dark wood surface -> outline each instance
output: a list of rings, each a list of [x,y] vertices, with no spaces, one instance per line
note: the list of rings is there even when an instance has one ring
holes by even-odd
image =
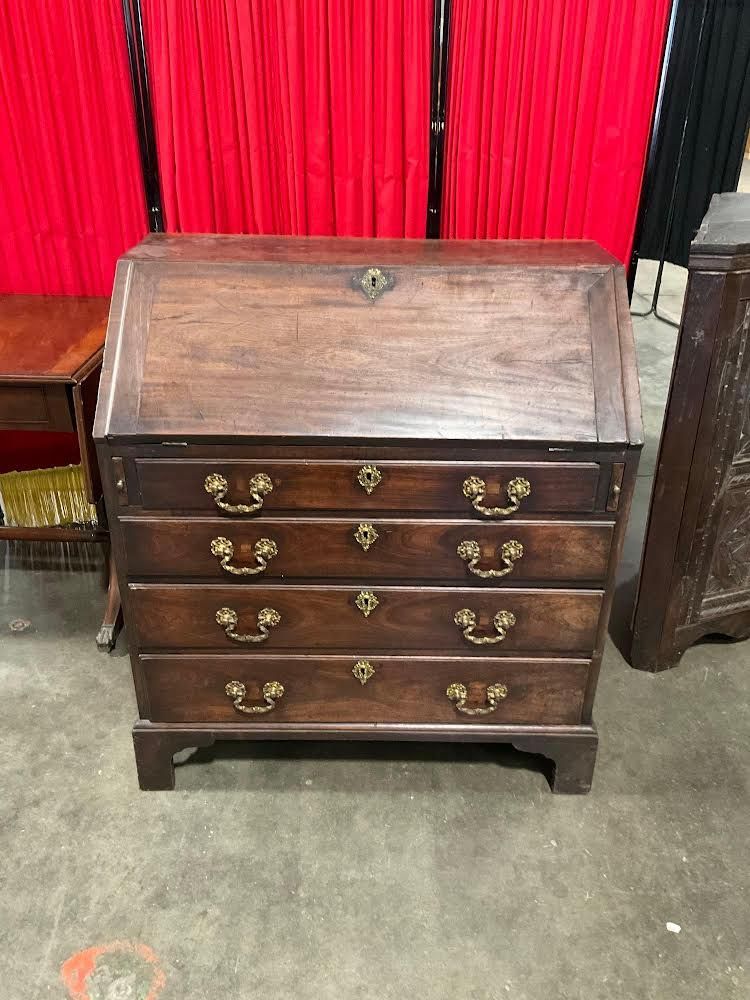
[[[24,381],[14,384],[0,380],[0,430],[19,430],[71,432],[74,428],[69,387],[64,384],[57,382],[47,384]]]
[[[133,730],[141,787],[172,788],[174,751],[223,739],[435,739],[509,742],[553,761],[555,791],[584,792],[590,787],[597,743],[591,713],[624,525],[631,498],[641,438],[637,380],[623,272],[605,253],[586,244],[484,243],[152,236],[118,264],[96,429],[122,596],[129,623],[133,672],[141,719]],[[508,578],[485,580],[471,574],[455,549],[464,540],[478,541],[482,568],[499,567],[501,543],[516,540],[525,548]],[[226,477],[228,503],[251,503],[249,478],[262,472],[274,486],[253,514],[222,512],[203,486],[209,473]],[[509,480],[527,478],[532,492],[513,513],[488,517],[473,508],[461,489],[469,475],[485,479],[484,507],[506,506]],[[209,547],[217,536],[233,541],[233,566],[255,564],[255,542],[271,538],[279,549],[260,576],[229,576]],[[266,680],[283,682],[286,692],[269,714],[241,714],[223,690],[230,680],[243,682],[254,705]],[[480,706],[490,683],[506,683],[509,692],[489,717],[463,715],[445,695],[452,682],[467,684],[470,706]],[[274,607],[282,618],[263,643],[237,643],[215,619],[222,606],[236,610],[238,634],[258,634],[257,612]],[[475,636],[498,636],[492,617],[503,609],[517,616],[501,643],[470,644],[453,618],[462,607],[476,612]],[[385,270],[389,287],[372,303],[353,283],[371,265]],[[357,482],[363,465],[376,465],[383,479],[369,494]],[[358,659],[369,659],[376,673],[362,686],[350,672]],[[379,535],[365,552],[353,534],[366,521]],[[354,603],[362,590],[374,593],[379,603],[366,618]]]
[[[170,724],[139,720],[133,727],[133,740],[140,788],[148,791],[171,790],[175,785],[174,754],[186,748],[208,748],[217,742],[238,740],[247,741],[269,740],[298,741],[307,740],[393,742],[427,741],[513,744],[516,749],[545,759],[547,776],[553,793],[586,794],[591,788],[598,742],[596,727],[592,725],[559,726],[408,723],[285,723],[258,721],[244,725],[193,723]]]
[[[724,194],[714,200],[691,252],[688,285],[657,466],[633,626],[632,663],[641,669],[660,670],[676,665],[687,647],[704,635],[721,634],[736,638],[750,637],[750,356],[750,261],[745,252],[750,242],[750,195]]]
[[[279,240],[254,239],[153,237],[118,265],[96,436],[181,435],[203,438],[237,436],[417,441],[517,440],[627,443],[640,438],[640,426],[629,427],[631,382],[623,377],[622,354],[633,334],[618,312],[613,265],[596,253],[582,266],[580,250],[562,250],[555,265],[528,264],[555,251],[518,243],[444,247],[437,252],[426,242],[410,241],[411,246],[364,241],[348,248],[338,240],[290,243],[285,260],[264,256]],[[385,269],[391,285],[373,302],[353,282],[373,264]]]
[[[91,366],[91,360],[101,354],[109,308],[109,299],[96,297],[17,295],[0,295],[0,382],[26,379],[48,383],[54,381],[73,382]]]
[[[603,595],[599,591],[538,589],[534,590],[464,587],[343,587],[263,583],[250,586],[129,584],[136,631],[140,648],[246,650],[249,645],[230,640],[214,618],[217,610],[225,606],[237,611],[239,621],[236,630],[242,634],[257,633],[256,617],[262,608],[274,608],[283,619],[264,642],[251,644],[253,649],[352,649],[360,656],[376,649],[442,649],[486,656],[493,651],[527,650],[591,655]],[[518,618],[502,643],[478,646],[467,641],[453,619],[456,612],[466,607],[477,613],[477,635],[497,636],[491,620],[498,611],[509,610]],[[361,590],[372,590],[380,603],[366,618],[354,603]]]
[[[122,518],[122,523],[128,555],[128,572],[133,577],[195,577],[245,584],[263,579],[303,578],[356,579],[469,581],[491,586],[498,583],[474,576],[456,552],[462,540],[476,540],[483,554],[478,569],[507,569],[498,552],[504,543],[514,540],[522,543],[523,553],[503,580],[503,586],[520,581],[552,581],[601,582],[605,579],[614,526],[612,522],[519,521],[405,520],[374,518],[282,518],[264,516],[252,522],[214,518]],[[267,570],[254,577],[231,575],[211,552],[211,542],[218,537],[230,538],[235,551],[230,566],[258,568],[253,546],[264,537],[276,542],[278,555],[267,561]],[[360,524],[369,524],[378,535],[365,552],[355,537]]]
[[[265,655],[234,657],[145,656],[143,662],[152,721],[236,723],[238,715],[224,689],[228,681],[240,681],[247,688],[246,705],[265,705],[261,689],[267,681],[279,681],[286,691],[266,717],[278,722],[404,722],[574,725],[580,723],[584,689],[589,663],[584,660],[532,660],[487,658],[467,662],[464,658],[415,658],[369,656],[375,674],[363,685],[351,673],[358,658],[351,656],[305,657],[274,657]],[[469,692],[468,707],[486,707],[486,685],[502,683],[509,692],[490,715],[461,714],[446,694],[447,686],[455,682],[464,684]]]
[[[181,461],[135,460],[143,507],[158,510],[211,511],[221,513],[211,495],[203,488],[206,477],[214,472],[224,476],[229,486],[226,503],[250,503],[248,482],[251,477],[264,472],[273,481],[273,490],[264,497],[263,511],[341,510],[345,511],[454,512],[484,520],[461,491],[465,478],[478,475],[488,485],[485,506],[507,506],[507,485],[515,476],[528,479],[532,493],[521,501],[519,513],[550,512],[589,512],[594,509],[600,475],[599,467],[594,463],[494,462],[473,463],[376,461],[375,465],[383,479],[369,495],[358,482],[357,475],[369,462],[255,461],[237,462],[192,460],[186,457]]]

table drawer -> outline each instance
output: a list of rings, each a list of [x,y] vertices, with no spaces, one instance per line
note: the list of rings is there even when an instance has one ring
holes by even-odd
[[[73,423],[67,387],[63,384],[30,384],[20,385],[0,384],[0,429],[24,430],[69,431],[73,430]]]
[[[347,461],[233,461],[137,459],[136,464],[143,507],[156,510],[194,511],[221,511],[235,517],[261,517],[268,511],[344,510],[348,511],[455,512],[482,519],[488,516],[475,508],[509,510],[495,517],[511,516],[517,507],[522,514],[529,512],[593,512],[595,505],[601,468],[595,463],[531,462],[522,463],[378,462],[370,464]],[[237,514],[239,507],[257,509]],[[524,480],[531,492],[525,496]],[[214,493],[206,491],[206,480]]]
[[[122,519],[130,575],[138,577],[193,577],[216,578],[242,584],[267,579],[301,578],[411,580],[465,580],[489,585],[501,576],[481,576],[486,573],[501,574],[505,582],[525,581],[594,582],[605,580],[614,524],[610,522],[515,521],[508,523],[433,520],[345,519],[266,517],[255,523],[228,523],[225,519],[205,518]]]
[[[251,723],[263,720],[284,722],[477,723],[560,725],[579,724],[589,664],[586,660],[382,657],[378,656],[277,657],[263,656],[141,656],[150,719],[155,722]],[[225,687],[233,682],[246,688],[240,704],[247,707],[258,706],[269,711],[246,713],[233,705],[242,690],[234,686],[230,697]],[[264,698],[263,687],[270,682],[281,684],[284,690],[280,697]],[[462,690],[452,689],[452,699],[447,696],[449,685],[464,685],[467,700],[461,701]],[[463,709],[491,709],[481,714],[467,714]],[[494,691],[487,692],[490,685],[501,686]]]
[[[130,584],[131,613],[140,646],[146,649],[169,648],[258,651],[284,649],[453,650],[483,654],[509,650],[569,652],[589,656],[593,649],[603,593],[589,590],[373,587],[367,590],[351,587],[268,585],[247,586]],[[252,637],[241,642],[229,635]],[[471,641],[484,638],[492,642]]]

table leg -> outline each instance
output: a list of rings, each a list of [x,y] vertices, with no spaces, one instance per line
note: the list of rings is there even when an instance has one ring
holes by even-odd
[[[119,587],[112,550],[110,545],[107,558],[109,578],[108,583],[107,599],[103,621],[96,637],[96,644],[99,650],[109,652],[113,649],[122,623],[121,601]]]

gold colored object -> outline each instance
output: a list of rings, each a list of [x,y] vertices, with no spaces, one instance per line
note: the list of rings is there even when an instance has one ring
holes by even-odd
[[[74,525],[90,528],[97,525],[97,509],[88,502],[83,468],[80,464],[61,467],[9,472],[0,474],[0,505],[3,515],[3,522],[6,526],[35,527]]]
[[[506,698],[508,694],[508,688],[503,684],[498,682],[487,686],[486,693],[487,705],[471,708],[466,706],[468,695],[467,687],[460,683],[452,683],[446,690],[447,697],[454,702],[457,710],[465,714],[473,716],[486,715],[496,710],[500,701]]]
[[[500,558],[504,564],[504,568],[483,570],[478,568],[477,565],[481,559],[481,549],[479,543],[475,540],[463,540],[457,547],[457,555],[468,564],[469,571],[482,579],[503,577],[512,572],[515,562],[523,558],[524,550],[522,543],[516,540],[510,540],[503,543],[499,550]]]
[[[375,594],[369,591],[361,591],[355,600],[355,604],[365,617],[368,617],[375,609],[378,605],[379,601]]]
[[[278,547],[272,539],[262,538],[255,543],[253,550],[257,566],[244,567],[232,566],[230,562],[234,554],[234,546],[231,540],[223,536],[219,536],[210,542],[210,552],[219,559],[221,568],[233,575],[256,575],[265,571],[268,566],[268,561],[274,558],[278,553]]]
[[[382,474],[376,466],[366,465],[359,470],[357,477],[358,482],[368,495],[372,494],[382,480]]]
[[[233,631],[238,622],[238,614],[234,609],[223,607],[217,611],[215,617],[217,622],[225,631],[227,636],[231,639],[238,642],[261,642],[267,640],[269,636],[269,629],[278,626],[281,621],[281,615],[274,608],[264,608],[259,611],[257,616],[258,634],[240,634]]]
[[[506,488],[506,493],[510,502],[508,507],[485,507],[482,503],[486,495],[486,482],[478,476],[469,476],[462,484],[463,495],[470,501],[474,509],[485,516],[491,517],[506,516],[517,511],[522,500],[531,494],[531,486],[528,480],[521,477],[517,477],[510,480]]]
[[[226,684],[225,689],[226,695],[233,700],[233,705],[236,710],[248,714],[259,714],[266,713],[274,709],[276,700],[282,698],[285,692],[283,685],[277,681],[270,681],[265,683],[262,688],[262,693],[267,705],[246,705],[242,704],[246,691],[245,685],[238,681],[233,680]]]
[[[394,283],[392,275],[389,274],[376,267],[371,267],[362,272],[357,272],[352,279],[353,287],[358,288],[372,301],[378,298],[383,292],[392,287]]]
[[[369,661],[365,660],[361,660],[356,663],[352,669],[352,673],[357,680],[364,686],[367,682],[375,673],[375,669]]]
[[[366,553],[375,542],[379,536],[374,526],[370,523],[360,523],[353,535],[356,540]]]
[[[212,496],[217,507],[226,512],[234,514],[249,514],[258,511],[263,505],[265,496],[273,490],[273,483],[269,476],[264,473],[256,474],[249,479],[248,485],[250,495],[254,502],[253,504],[231,504],[224,501],[229,488],[227,480],[222,474],[212,473],[205,478],[204,487],[207,493]]]
[[[464,637],[468,642],[479,645],[499,643],[506,638],[508,630],[516,624],[516,617],[512,612],[505,610],[498,611],[493,618],[493,624],[498,635],[494,636],[477,636],[473,634],[477,624],[477,618],[474,611],[464,608],[456,612],[454,616],[454,622],[462,631]]]

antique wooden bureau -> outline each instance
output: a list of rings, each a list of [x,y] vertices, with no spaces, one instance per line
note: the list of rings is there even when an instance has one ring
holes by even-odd
[[[141,788],[173,788],[173,753],[221,739],[497,740],[550,759],[554,791],[587,792],[598,745],[592,707],[612,596],[613,581],[641,443],[637,377],[623,272],[613,259],[593,243],[516,243],[151,236],[118,262],[95,429],[129,637],[139,713],[133,736]]]

